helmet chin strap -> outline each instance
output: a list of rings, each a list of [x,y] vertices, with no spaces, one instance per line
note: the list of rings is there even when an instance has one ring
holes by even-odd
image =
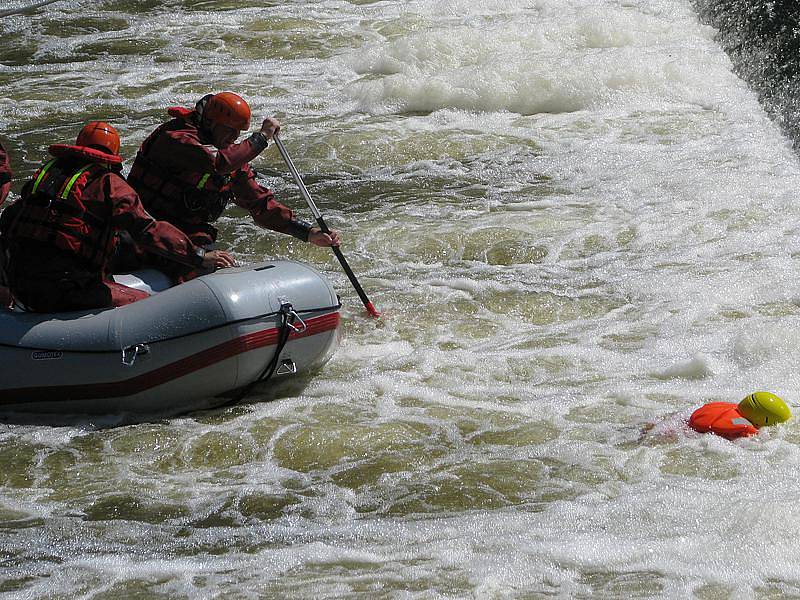
[[[197,101],[194,109],[197,115],[197,126],[203,140],[204,141],[210,141],[211,137],[211,127],[204,117],[204,110],[208,102],[213,96],[213,94],[207,94]]]
[[[202,118],[205,107],[210,99],[213,97],[213,94],[207,94],[195,103],[195,110],[202,120]]]

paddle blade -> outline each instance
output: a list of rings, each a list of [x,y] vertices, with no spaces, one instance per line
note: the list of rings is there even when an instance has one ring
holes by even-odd
[[[367,311],[373,318],[377,318],[380,317],[380,314],[375,308],[371,301],[368,301],[365,305]]]

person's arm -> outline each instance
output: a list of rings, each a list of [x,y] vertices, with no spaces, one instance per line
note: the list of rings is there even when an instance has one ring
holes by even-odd
[[[231,174],[243,168],[266,148],[270,139],[280,130],[280,124],[274,118],[268,118],[263,121],[261,128],[240,143],[232,145],[224,149],[218,151],[216,162],[217,173],[225,174]]]
[[[244,167],[266,147],[266,140],[257,132],[240,143],[232,145],[222,151],[210,145],[202,143],[194,131],[178,130],[167,132],[153,140],[149,153],[151,157],[158,157],[158,161],[163,169],[199,173],[213,172],[223,175],[232,173]]]
[[[269,140],[280,127],[275,119],[266,119],[259,130],[238,144],[233,144],[222,150],[201,141],[199,132],[193,127],[165,131],[153,140],[148,152],[151,157],[157,157],[163,168],[191,172],[215,172],[222,175],[231,174],[243,168],[266,148]]]
[[[231,174],[243,168],[252,160],[260,154],[267,145],[267,141],[258,131],[238,144],[234,144],[222,150],[216,150],[215,168],[218,173],[223,174]]]
[[[193,244],[186,234],[168,222],[155,220],[144,208],[136,192],[120,176],[109,174],[103,178],[106,196],[112,199],[113,210],[112,217],[112,226],[117,229],[128,231],[136,242],[145,250],[183,264],[196,267],[203,266],[209,267],[230,266],[217,264],[217,253],[207,253]]]
[[[240,206],[248,210],[256,223],[262,227],[290,235],[305,242],[324,247],[333,246],[339,246],[341,241],[339,232],[335,230],[325,233],[318,227],[304,221],[296,219],[294,213],[288,208],[276,200],[271,190],[258,184],[255,172],[248,166],[235,174],[233,181],[234,201]]]
[[[261,227],[290,235],[304,241],[308,241],[312,227],[309,223],[295,219],[293,211],[277,201],[271,191],[257,182],[255,172],[247,166],[234,174],[232,182],[235,202],[239,206],[248,210],[256,223]]]

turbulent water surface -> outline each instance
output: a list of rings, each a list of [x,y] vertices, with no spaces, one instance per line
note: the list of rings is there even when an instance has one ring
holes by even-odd
[[[41,162],[49,143],[69,141],[86,119],[107,118],[120,129],[127,158],[173,104],[190,105],[207,91],[236,90],[248,98],[257,116],[278,115],[285,142],[330,224],[343,232],[345,252],[384,319],[370,320],[329,252],[257,228],[240,209],[223,216],[222,236],[242,262],[283,255],[312,263],[329,275],[345,301],[343,346],[322,372],[293,386],[258,393],[246,406],[117,427],[100,419],[62,426],[0,425],[0,592],[12,598],[323,598],[750,597],[769,598],[800,594],[797,562],[800,424],[792,422],[737,443],[687,432],[681,424],[692,409],[707,400],[736,401],[757,388],[774,391],[794,404],[800,393],[799,168],[789,143],[767,117],[688,0],[337,0],[278,2],[263,0],[63,0],[37,12],[0,19],[0,130],[15,159],[15,193]],[[308,216],[274,147],[254,164],[283,201]]]

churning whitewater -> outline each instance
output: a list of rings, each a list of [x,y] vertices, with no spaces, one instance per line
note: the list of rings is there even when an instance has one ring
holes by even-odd
[[[281,135],[329,224],[342,232],[344,252],[383,318],[377,323],[366,315],[331,253],[258,229],[244,211],[232,209],[223,217],[221,238],[243,263],[281,256],[304,261],[325,272],[342,297],[345,338],[332,362],[300,383],[260,391],[246,405],[137,424],[118,424],[114,417],[65,425],[9,424],[0,427],[0,590],[17,598],[290,598],[773,597],[800,593],[797,563],[800,427],[796,419],[737,443],[688,431],[683,423],[694,408],[711,400],[734,402],[759,389],[775,392],[795,407],[800,397],[800,212],[798,159],[687,0],[205,1],[66,0],[0,20],[0,136],[14,158],[13,201],[52,144],[72,139],[86,119],[107,119],[121,132],[127,170],[139,144],[173,105],[189,106],[206,93],[230,89],[245,96],[258,119],[275,114],[283,124]],[[253,163],[281,201],[310,218],[275,147]]]

